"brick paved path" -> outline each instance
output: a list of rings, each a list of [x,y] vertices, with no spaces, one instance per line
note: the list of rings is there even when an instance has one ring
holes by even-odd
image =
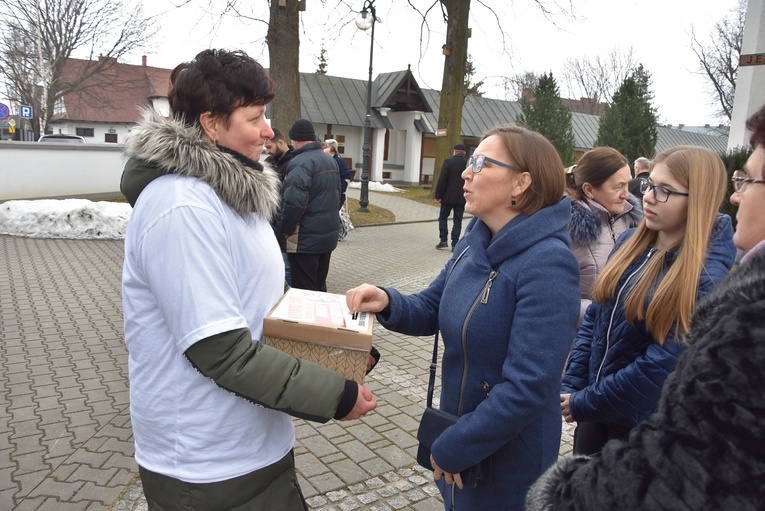
[[[0,415],[0,510],[99,510],[130,511],[147,509],[136,474],[129,416],[126,351],[123,343],[120,286],[122,241],[40,240],[0,236]],[[379,401],[377,410],[360,421],[317,424],[296,419],[296,458],[301,484],[312,510],[440,510],[442,505],[430,476],[415,464],[417,421],[423,409],[432,339],[398,335],[377,327],[374,341],[383,358],[367,382]],[[424,288],[438,273],[452,253],[433,249],[437,234],[436,222],[357,228],[334,251],[328,283],[330,292],[340,293],[362,282],[394,286],[411,293]],[[409,220],[425,220],[435,208],[410,215]],[[561,452],[570,451],[570,434],[565,432]]]

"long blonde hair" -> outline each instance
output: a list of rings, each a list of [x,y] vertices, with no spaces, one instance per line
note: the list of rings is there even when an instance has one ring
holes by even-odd
[[[645,319],[647,331],[662,345],[674,325],[677,335],[683,335],[689,330],[691,316],[695,305],[699,278],[703,269],[716,216],[726,192],[726,171],[723,163],[717,154],[703,147],[679,146],[663,152],[655,158],[654,165],[664,163],[672,175],[680,184],[688,189],[688,205],[684,237],[677,247],[677,258],[660,282],[656,282],[663,269],[666,250],[661,250],[656,253],[625,298],[624,307],[626,318],[630,323]],[[614,296],[620,279],[632,262],[656,242],[658,233],[649,229],[643,219],[634,234],[611,258],[597,280],[593,295],[595,301],[604,304]],[[646,311],[645,304],[647,298],[651,298]]]

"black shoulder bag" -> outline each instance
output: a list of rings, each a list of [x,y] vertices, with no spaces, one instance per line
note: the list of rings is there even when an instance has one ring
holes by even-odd
[[[445,412],[435,408],[432,405],[436,374],[437,363],[438,341],[439,334],[437,330],[434,339],[434,344],[432,360],[430,367],[430,372],[426,404],[426,408],[421,419],[417,434],[419,445],[417,455],[417,462],[422,466],[432,471],[434,470],[430,461],[432,445],[445,429],[456,423],[459,417]]]

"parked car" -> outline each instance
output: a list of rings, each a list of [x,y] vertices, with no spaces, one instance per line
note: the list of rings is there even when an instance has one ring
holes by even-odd
[[[50,142],[73,143],[86,143],[86,140],[82,136],[62,134],[46,134],[41,136],[38,140],[38,142]]]

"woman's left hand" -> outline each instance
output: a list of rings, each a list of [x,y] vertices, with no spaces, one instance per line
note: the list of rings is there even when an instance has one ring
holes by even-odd
[[[456,483],[459,489],[463,489],[463,483],[460,473],[454,474],[446,472],[437,465],[431,453],[430,460],[431,464],[434,468],[434,478],[437,482],[443,476],[447,484],[451,485]]]

